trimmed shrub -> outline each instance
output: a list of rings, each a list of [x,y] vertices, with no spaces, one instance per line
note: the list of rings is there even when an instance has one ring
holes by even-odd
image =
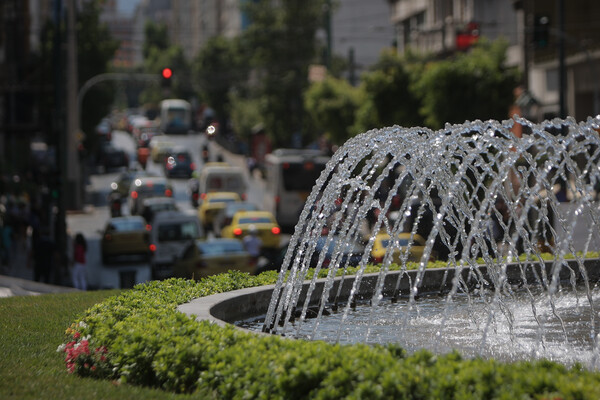
[[[249,287],[275,283],[278,274],[273,271],[255,276],[234,271],[198,281],[172,279],[139,285],[92,307],[67,330],[64,343],[58,350],[65,353],[69,372],[180,393],[200,393],[210,397],[227,398],[337,399],[341,398],[472,399],[502,398],[545,399],[563,398],[600,399],[600,374],[577,366],[569,368],[549,361],[501,363],[494,360],[464,359],[457,353],[436,355],[424,350],[409,355],[397,345],[331,344],[319,341],[290,340],[282,337],[250,334],[230,326],[222,327],[204,321],[200,322],[176,310],[177,306],[198,297]],[[91,351],[67,354],[68,348],[99,349],[100,353]]]

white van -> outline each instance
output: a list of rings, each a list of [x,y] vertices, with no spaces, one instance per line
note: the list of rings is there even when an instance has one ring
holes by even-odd
[[[181,257],[183,251],[188,244],[196,239],[205,238],[205,234],[197,216],[188,214],[181,211],[163,211],[156,214],[153,222],[150,237],[151,247],[153,254],[151,263],[153,279],[163,279],[172,276],[173,270],[173,264],[175,260]]]
[[[200,201],[202,201],[206,195],[206,193],[213,192],[235,192],[239,194],[242,200],[246,198],[247,187],[243,168],[228,166],[205,166],[202,170],[198,179]]]

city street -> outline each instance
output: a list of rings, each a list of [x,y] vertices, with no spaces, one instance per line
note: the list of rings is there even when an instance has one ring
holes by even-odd
[[[133,278],[136,284],[151,279],[150,265],[146,262],[141,262],[135,259],[126,260],[122,263],[106,266],[101,263],[100,244],[101,232],[110,215],[107,205],[107,197],[110,192],[110,185],[123,170],[123,168],[91,175],[89,183],[86,189],[87,204],[83,212],[69,213],[67,217],[67,227],[69,234],[73,236],[78,232],[83,233],[88,242],[87,267],[88,286],[92,289],[116,288],[124,286]],[[200,155],[200,149],[207,140],[204,135],[196,134],[170,135],[169,139],[177,145],[187,148],[193,156],[195,164],[199,169],[203,165]],[[195,214],[196,210],[192,206],[187,188],[187,179],[171,179],[174,190],[174,197],[179,208],[186,213]],[[113,131],[113,145],[126,150],[133,165],[135,161],[135,145],[131,135],[123,131]],[[213,141],[208,141],[211,153],[211,160],[215,160],[218,154],[231,164],[245,168],[245,158],[225,151]],[[248,173],[247,177],[248,189],[248,200],[260,206],[262,202],[263,188],[263,182],[252,177]],[[147,170],[161,175],[164,173],[161,165],[148,161]],[[128,208],[124,202],[123,213],[128,214]]]

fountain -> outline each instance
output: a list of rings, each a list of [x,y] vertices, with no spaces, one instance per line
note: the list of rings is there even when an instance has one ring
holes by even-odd
[[[437,132],[422,128],[393,127],[370,131],[351,139],[335,153],[310,194],[293,235],[261,327],[264,332],[319,340],[319,328],[327,325],[333,342],[343,341],[348,325],[360,341],[371,342],[383,315],[388,317],[395,310],[386,340],[405,344],[407,337],[431,336],[431,340],[420,345],[435,346],[461,324],[465,328],[449,346],[466,341],[473,353],[513,358],[512,349],[520,348],[526,356],[558,358],[566,354],[551,351],[576,342],[574,353],[585,353],[574,360],[597,366],[598,322],[596,300],[600,292],[595,283],[600,279],[600,262],[590,258],[590,252],[600,249],[600,233],[596,228],[599,218],[597,192],[600,187],[600,121],[598,117],[577,124],[573,119],[545,121],[538,125],[520,117],[505,121],[477,121],[447,126]],[[381,231],[389,236],[389,243],[377,273],[366,274],[376,236]],[[354,247],[358,241],[365,248],[359,261],[347,256],[346,248]],[[335,249],[333,259],[325,261],[325,252],[316,249],[318,240]],[[430,269],[433,260],[444,260],[448,268]],[[360,331],[350,321],[357,312],[362,316]],[[516,138],[510,128],[519,123],[525,133]],[[502,350],[497,350],[495,336],[507,343]],[[319,281],[316,273],[326,271],[327,278]],[[317,272],[307,280],[309,267]],[[418,254],[416,265],[407,262]],[[418,235],[425,239],[422,245],[416,242]],[[359,309],[364,302],[371,307]]]

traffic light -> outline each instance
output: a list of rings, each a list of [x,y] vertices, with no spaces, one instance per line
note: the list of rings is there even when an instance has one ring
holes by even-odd
[[[549,38],[549,26],[550,22],[548,16],[543,14],[536,14],[534,22],[534,30],[533,39],[535,48],[540,49],[546,48],[548,46]]]
[[[170,87],[171,83],[171,79],[173,75],[173,73],[171,69],[167,67],[162,69],[161,74],[161,86],[166,87]]]

